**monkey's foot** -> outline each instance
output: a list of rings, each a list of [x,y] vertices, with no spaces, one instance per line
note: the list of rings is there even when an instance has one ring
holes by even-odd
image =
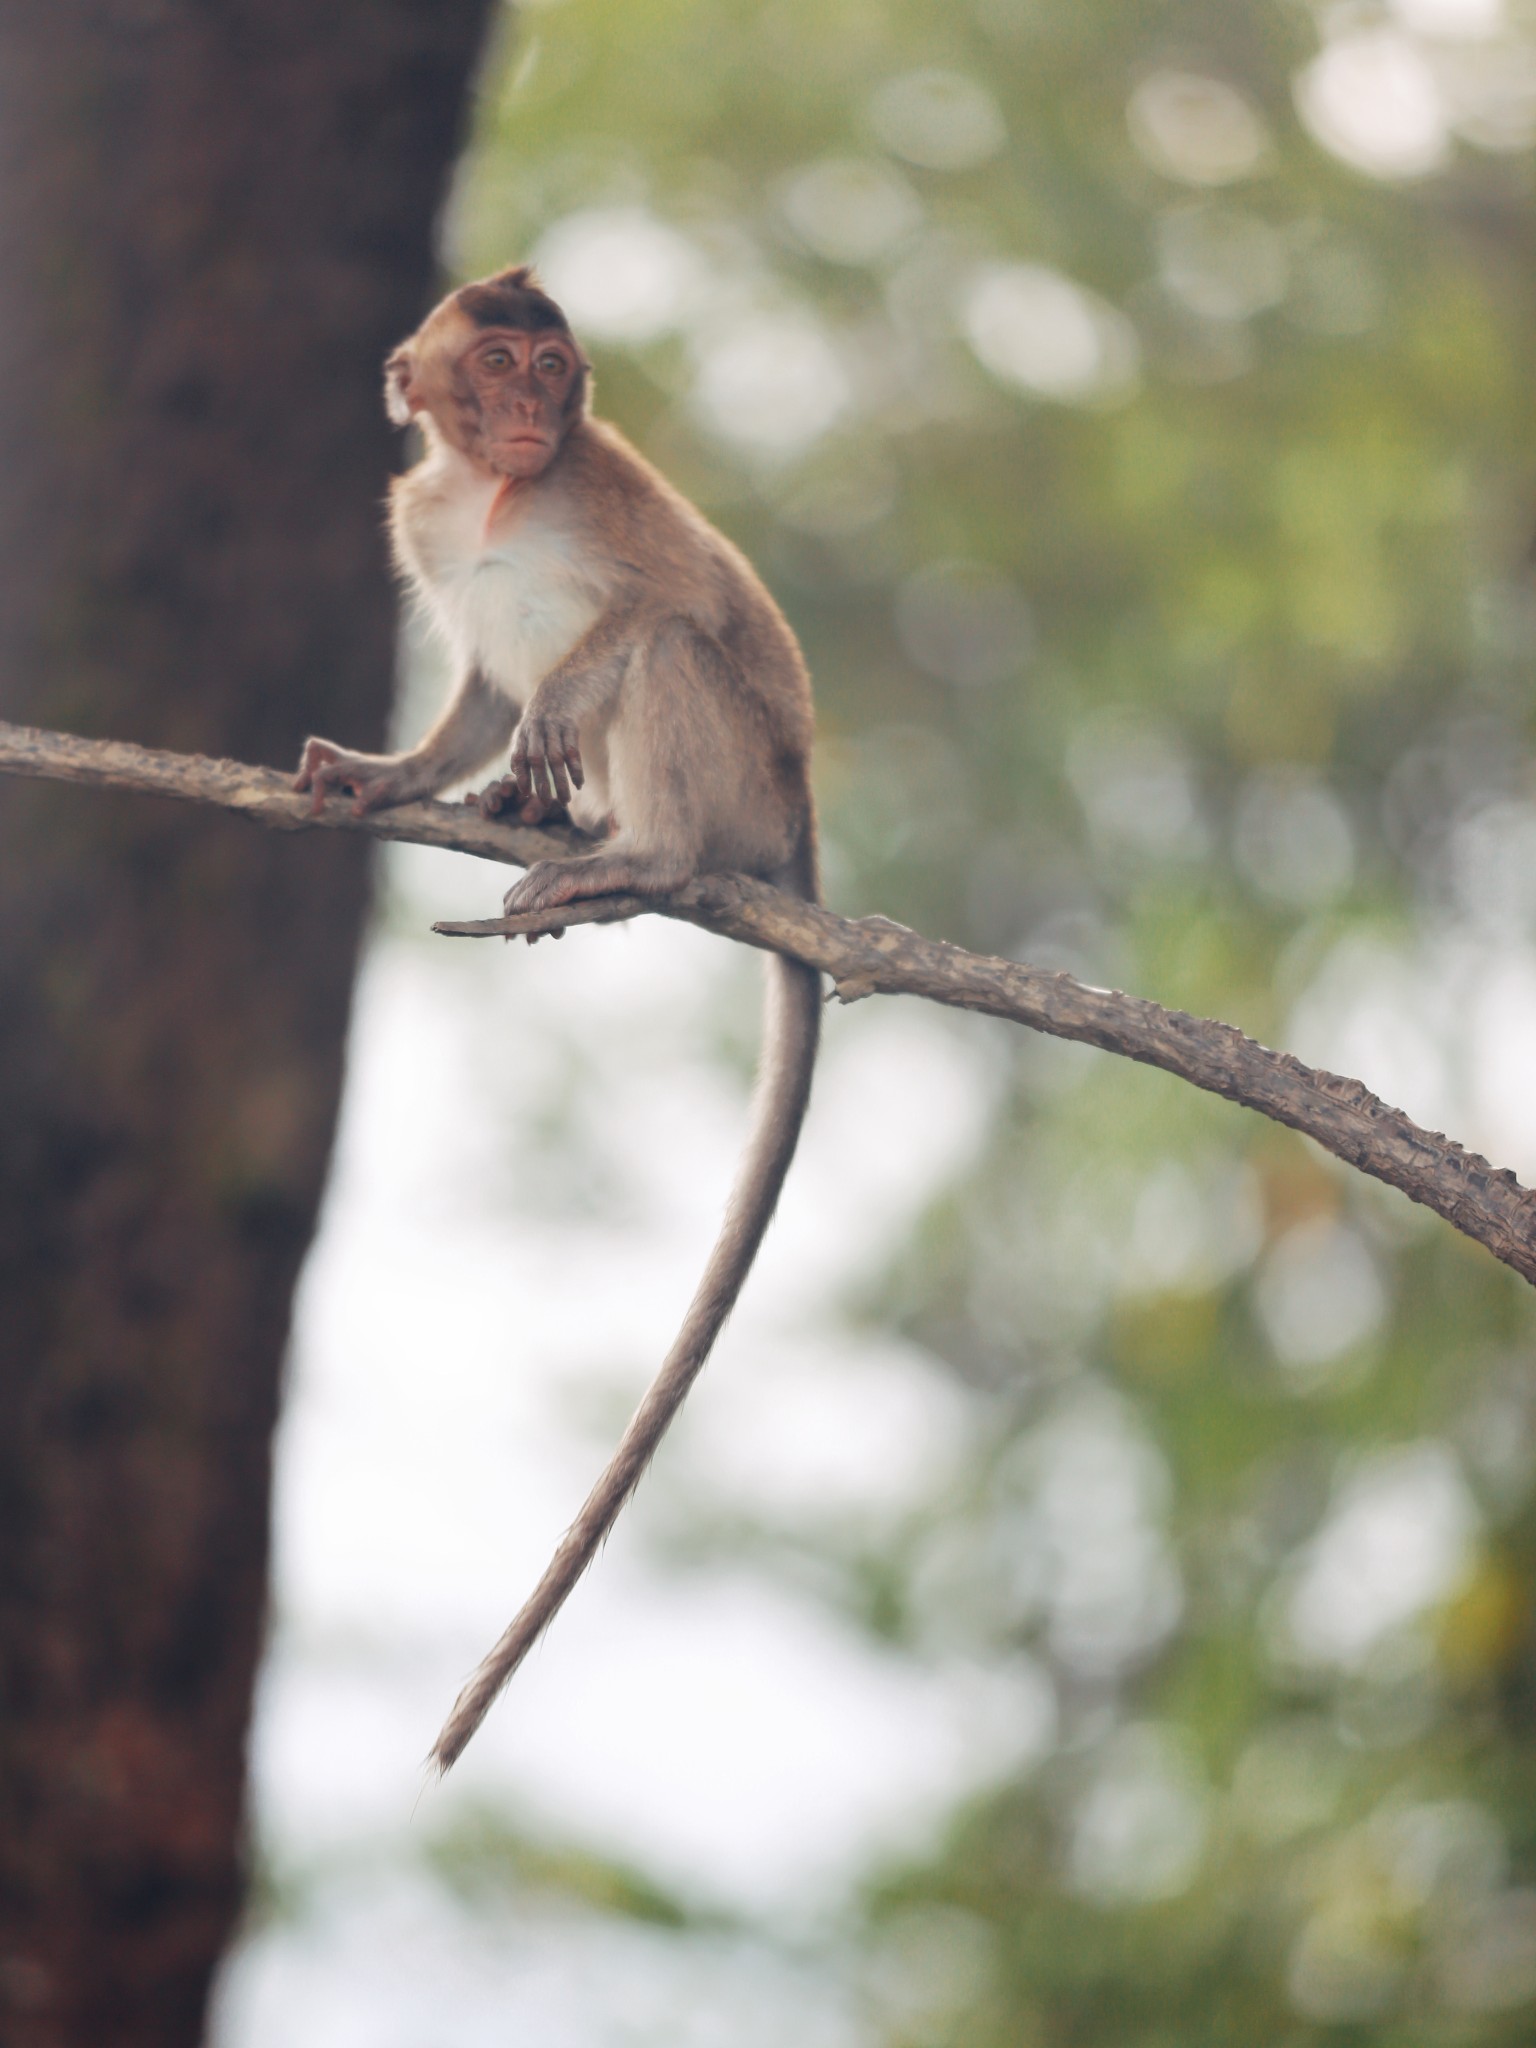
[[[603,851],[564,861],[539,861],[505,895],[503,910],[506,916],[550,911],[566,904],[602,896],[665,895],[682,886],[691,876],[686,864],[645,855]]]
[[[474,807],[487,819],[502,818],[509,822],[530,826],[545,824],[569,825],[572,821],[566,806],[538,795],[522,796],[514,777],[508,773],[478,792],[466,795],[465,802]]]

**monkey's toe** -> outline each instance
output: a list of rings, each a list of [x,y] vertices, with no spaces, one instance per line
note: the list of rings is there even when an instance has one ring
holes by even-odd
[[[519,794],[516,778],[507,774],[466,800],[478,808],[483,816],[529,826],[548,824],[566,825],[571,822],[568,809],[537,795],[525,798]]]
[[[491,782],[482,789],[466,797],[466,802],[471,803],[485,818],[492,819],[518,808],[520,800],[514,779],[509,774]]]

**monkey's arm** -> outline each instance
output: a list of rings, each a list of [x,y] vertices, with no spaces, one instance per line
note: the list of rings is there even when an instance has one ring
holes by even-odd
[[[477,799],[487,814],[515,800],[525,804],[566,806],[585,780],[579,739],[580,727],[608,710],[616,700],[631,650],[645,631],[645,604],[639,596],[627,592],[612,601],[580,641],[535,687],[516,729],[508,774]]]
[[[471,667],[441,718],[412,750],[394,755],[371,755],[348,750],[320,737],[307,739],[293,787],[313,792],[313,808],[318,813],[329,790],[352,793],[356,815],[434,794],[453,781],[470,774],[507,743],[517,717],[514,705]]]

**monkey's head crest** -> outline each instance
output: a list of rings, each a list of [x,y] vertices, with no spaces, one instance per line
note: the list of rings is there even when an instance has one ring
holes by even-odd
[[[569,322],[560,306],[545,292],[531,265],[515,266],[460,288],[450,300],[479,327],[504,327],[530,332],[554,329],[570,334]]]

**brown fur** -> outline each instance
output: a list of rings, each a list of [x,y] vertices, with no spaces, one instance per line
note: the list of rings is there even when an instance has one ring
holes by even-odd
[[[589,369],[558,308],[523,267],[452,293],[385,365],[390,416],[421,422],[428,456],[393,488],[392,526],[399,565],[458,650],[463,678],[448,710],[417,747],[397,756],[362,756],[320,739],[307,742],[296,783],[321,804],[330,790],[350,791],[359,811],[433,792],[471,772],[514,735],[509,770],[475,799],[487,814],[508,810],[530,822],[563,808],[602,838],[575,860],[536,863],[506,895],[506,912],[549,911],[598,895],[670,893],[701,871],[746,870],[814,899],[818,892],[815,824],[809,777],[812,719],[809,679],[793,632],[748,562],[610,426],[589,417]],[[447,1770],[596,1553],[694,1380],[745,1280],[776,1203],[806,1109],[819,1025],[819,978],[807,968],[771,957],[765,1047],[751,1134],[720,1235],[679,1337],[608,1466],[534,1593],[459,1698],[432,1754]]]

